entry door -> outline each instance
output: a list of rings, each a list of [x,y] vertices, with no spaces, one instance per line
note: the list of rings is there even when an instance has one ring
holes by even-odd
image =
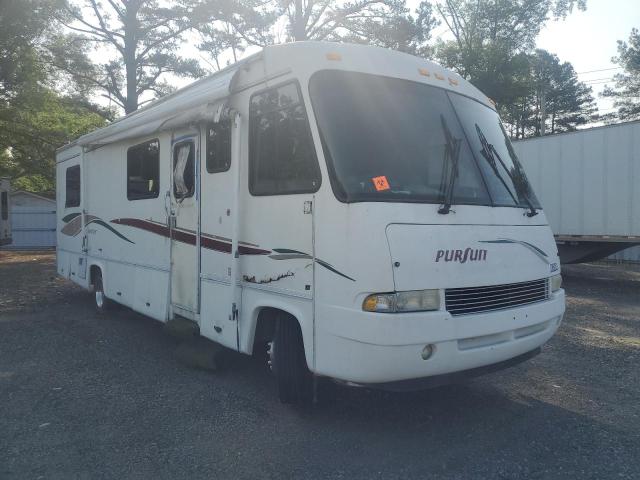
[[[194,134],[186,134],[175,138],[172,144],[171,167],[172,176],[170,229],[171,249],[171,298],[173,313],[195,320],[199,310],[199,246],[200,242],[199,227],[199,136]]]

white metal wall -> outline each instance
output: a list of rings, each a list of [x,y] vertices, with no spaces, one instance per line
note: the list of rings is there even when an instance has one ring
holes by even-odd
[[[12,233],[13,243],[7,248],[16,249],[26,249],[55,248],[56,244],[56,218],[55,203],[51,207],[41,206],[24,206],[12,205]]]
[[[577,235],[640,235],[640,143],[640,122],[627,123],[582,130],[571,133],[540,137],[514,142],[514,146],[555,233]],[[628,248],[606,258],[613,261],[640,262],[640,246]]]
[[[600,127],[568,133],[528,139],[514,142],[514,148],[525,169],[555,234],[566,235],[592,235],[633,236],[640,235],[640,121]]]

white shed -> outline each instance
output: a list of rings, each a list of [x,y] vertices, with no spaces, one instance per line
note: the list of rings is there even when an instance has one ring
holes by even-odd
[[[42,195],[24,191],[16,191],[11,193],[12,234],[13,243],[4,248],[17,249],[50,249],[56,247],[56,204],[55,197],[51,198]]]

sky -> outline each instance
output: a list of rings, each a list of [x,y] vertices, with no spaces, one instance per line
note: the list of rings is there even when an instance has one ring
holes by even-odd
[[[617,40],[627,41],[632,28],[640,28],[640,0],[587,0],[587,11],[573,11],[565,20],[549,22],[541,32],[537,40],[537,46],[556,54],[561,60],[572,63],[580,80],[592,86],[601,113],[611,112],[612,103],[610,99],[599,98],[599,94],[607,83],[613,87],[612,75],[621,71],[610,59],[617,54]]]

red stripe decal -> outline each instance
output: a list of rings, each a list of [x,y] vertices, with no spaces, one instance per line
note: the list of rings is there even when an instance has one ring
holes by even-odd
[[[110,221],[113,223],[132,227],[147,231],[168,238],[170,237],[170,231],[167,226],[154,222],[140,219],[130,218],[118,218]],[[213,238],[207,234],[201,234],[200,239],[202,248],[227,253],[231,253],[231,243]],[[177,229],[173,229],[173,238],[177,241],[191,245],[196,245],[196,235],[188,231]],[[241,245],[239,245],[239,253],[242,255],[268,255],[272,251]]]

